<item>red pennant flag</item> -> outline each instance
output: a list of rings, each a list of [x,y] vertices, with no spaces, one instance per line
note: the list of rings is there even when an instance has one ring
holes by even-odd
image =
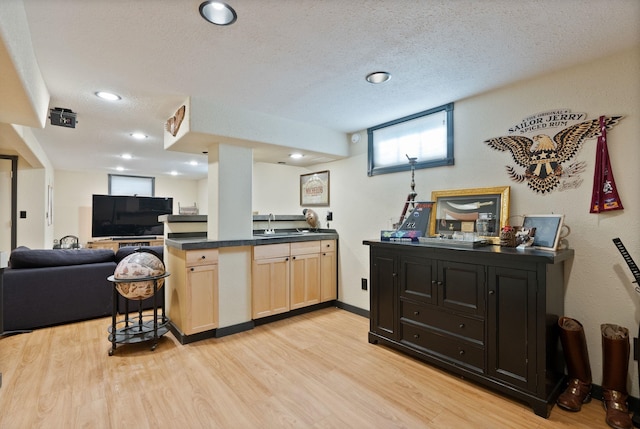
[[[590,213],[597,213],[614,210],[621,210],[623,207],[617,189],[611,168],[606,139],[606,127],[605,116],[600,116],[599,122],[601,133],[598,138],[594,176],[594,180]]]

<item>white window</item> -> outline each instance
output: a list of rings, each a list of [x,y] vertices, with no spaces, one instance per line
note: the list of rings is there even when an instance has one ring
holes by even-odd
[[[385,123],[368,129],[368,176],[410,170],[408,157],[417,159],[415,169],[454,164],[453,151],[453,102],[449,104]]]
[[[155,178],[153,177],[134,176],[109,174],[109,195],[119,195],[142,196],[154,196],[155,188]]]

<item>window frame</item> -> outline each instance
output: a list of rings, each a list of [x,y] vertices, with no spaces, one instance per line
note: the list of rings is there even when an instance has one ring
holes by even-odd
[[[375,126],[367,129],[368,141],[368,176],[392,173],[404,171],[409,171],[411,167],[408,161],[403,163],[382,167],[374,167],[374,132],[380,129],[396,125],[444,111],[446,112],[447,128],[446,157],[441,159],[425,161],[420,162],[419,158],[415,165],[415,169],[422,169],[450,165],[454,165],[454,147],[453,124],[453,116],[454,102],[446,104],[381,124]]]
[[[116,174],[108,174],[108,195],[119,195],[140,196],[144,196],[155,197],[155,177],[143,176],[130,175]],[[135,194],[133,193],[122,193],[114,194],[113,189],[112,182],[114,177],[121,178],[138,179],[141,183],[143,180],[147,180],[151,191],[149,195],[140,193]]]

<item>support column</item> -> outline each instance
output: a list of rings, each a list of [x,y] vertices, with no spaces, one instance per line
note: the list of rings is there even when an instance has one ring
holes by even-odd
[[[209,147],[208,212],[207,236],[209,240],[252,239],[252,187],[253,153],[250,148],[220,144]],[[220,248],[218,266],[219,328],[242,324],[251,320],[251,246]]]
[[[252,237],[252,184],[253,154],[250,148],[220,144],[209,147],[208,202],[208,223],[207,234],[209,240],[247,239]]]

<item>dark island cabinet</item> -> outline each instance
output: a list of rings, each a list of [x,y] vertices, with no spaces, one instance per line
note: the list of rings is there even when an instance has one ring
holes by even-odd
[[[564,364],[557,331],[557,320],[564,312],[564,263],[573,257],[573,250],[550,252],[534,250],[521,250],[491,246],[473,249],[458,249],[430,246],[417,243],[398,243],[378,241],[364,241],[370,248],[370,323],[369,342],[383,344],[474,381],[529,404],[537,415],[547,418],[564,382]]]

